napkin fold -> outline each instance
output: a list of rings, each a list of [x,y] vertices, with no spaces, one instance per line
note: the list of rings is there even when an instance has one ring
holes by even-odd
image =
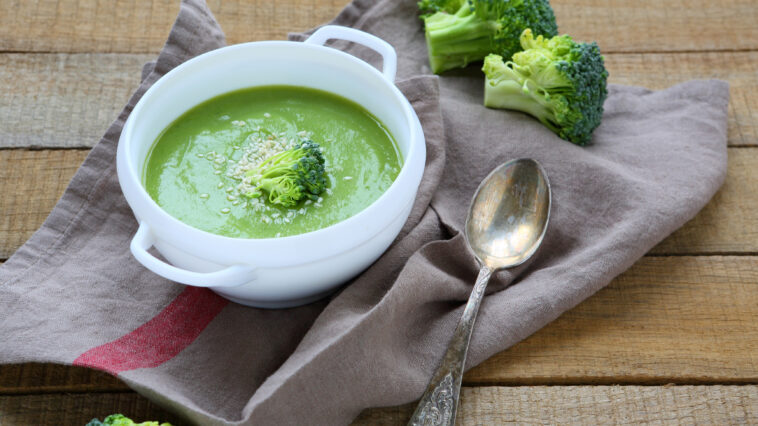
[[[468,204],[480,180],[500,163],[516,157],[534,157],[547,169],[553,190],[552,219],[541,249],[530,264],[495,275],[483,304],[471,343],[468,368],[518,342],[597,291],[702,208],[723,182],[726,166],[727,84],[721,81],[691,81],[660,91],[611,84],[602,125],[595,132],[592,146],[583,148],[563,141],[531,117],[515,112],[485,109],[481,104],[484,77],[474,68],[450,72],[439,78],[429,75],[422,26],[417,17],[415,0],[355,0],[332,22],[370,32],[390,42],[399,52],[398,86],[413,105],[424,128],[428,155],[425,174],[410,217],[395,242],[379,260],[333,297],[299,308],[275,311],[250,308],[228,302],[208,290],[182,286],[153,275],[131,257],[128,246],[137,224],[119,189],[115,167],[116,145],[123,123],[145,90],[172,68],[194,56],[225,45],[223,32],[202,0],[184,0],[167,42],[156,61],[143,68],[143,81],[127,105],[84,162],[44,225],[0,269],[0,363],[49,362],[89,366],[111,372],[141,393],[194,422],[204,424],[345,424],[367,407],[404,404],[418,398],[443,353],[476,276],[477,266],[461,234]],[[332,44],[376,64],[378,56],[354,44],[339,42]]]

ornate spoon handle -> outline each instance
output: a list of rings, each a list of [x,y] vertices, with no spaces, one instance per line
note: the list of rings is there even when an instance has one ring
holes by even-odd
[[[454,425],[460,391],[461,382],[469,343],[476,317],[487,285],[492,274],[492,270],[485,266],[482,266],[471,294],[440,365],[432,377],[428,386],[408,424],[409,426]]]

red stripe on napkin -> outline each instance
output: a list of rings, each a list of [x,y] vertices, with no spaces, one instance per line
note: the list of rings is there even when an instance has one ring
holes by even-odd
[[[153,318],[133,331],[113,341],[91,349],[81,355],[74,361],[73,365],[90,367],[104,370],[114,375],[131,369],[155,367],[171,359],[193,342],[213,319],[219,314],[229,301],[205,288],[188,287],[167,306]]]

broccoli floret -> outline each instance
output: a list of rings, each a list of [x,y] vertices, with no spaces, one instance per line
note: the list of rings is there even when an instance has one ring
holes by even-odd
[[[255,198],[267,193],[269,202],[286,207],[291,207],[295,205],[301,200],[306,198],[316,201],[327,185],[324,164],[324,159],[319,145],[312,141],[308,140],[301,143],[294,148],[281,152],[267,159],[254,169],[248,171],[245,175],[251,178],[251,184],[255,186],[254,190],[246,194],[248,197]]]
[[[419,16],[423,19],[437,12],[445,12],[449,14],[452,14],[458,11],[468,0],[422,0],[417,3],[421,15]]]
[[[509,58],[516,52],[520,50],[519,37],[524,29],[530,28],[537,34],[551,37],[557,35],[557,26],[554,14],[548,0],[422,0],[418,5],[424,22],[430,65],[433,72],[437,74],[449,69],[463,67],[472,62],[480,60],[491,52]]]
[[[541,36],[534,37],[528,28],[521,36],[520,41],[524,51],[514,54],[512,60],[505,63],[500,55],[490,55],[485,58],[483,69],[486,75],[484,105],[488,107],[518,110],[532,115],[562,138],[578,145],[586,145],[590,140],[593,131],[600,123],[607,94],[607,72],[604,66],[604,60],[596,43],[576,43],[567,34],[546,39]]]
[[[85,426],[173,426],[169,423],[160,423],[156,421],[148,421],[140,423],[136,423],[122,414],[112,414],[105,418],[103,422],[101,422],[97,419],[93,419]]]

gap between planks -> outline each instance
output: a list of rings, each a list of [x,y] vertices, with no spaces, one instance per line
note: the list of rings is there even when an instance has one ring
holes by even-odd
[[[758,162],[758,149],[739,149],[729,148],[727,176],[724,185],[707,205],[690,221],[651,250],[650,254],[655,256],[706,255],[750,255],[758,253],[758,170],[754,167]],[[87,155],[88,150],[44,150],[32,151],[20,150],[0,150],[0,189],[5,195],[0,202],[0,259],[7,258],[40,227],[63,192],[69,181]]]
[[[91,147],[98,141],[110,122],[115,118],[139,83],[142,64],[153,59],[154,55],[122,54],[85,54],[12,54],[0,55],[0,91],[5,94],[0,100],[0,147]],[[688,54],[614,54],[605,55],[611,83],[642,86],[658,90],[695,78],[717,78],[730,82],[730,100],[728,122],[728,144],[736,146],[758,146],[758,52],[733,53],[712,52]]]
[[[756,348],[758,331],[758,257],[645,257],[597,293],[512,348],[496,354],[465,374],[464,384],[480,386],[522,385],[693,384],[758,384],[758,358]],[[122,384],[115,378],[93,370],[49,364],[17,364],[0,366],[0,394],[37,393],[66,390],[74,392],[110,391]],[[487,304],[486,298],[479,313],[485,322],[489,312],[501,308]],[[473,342],[479,338],[475,331]]]

